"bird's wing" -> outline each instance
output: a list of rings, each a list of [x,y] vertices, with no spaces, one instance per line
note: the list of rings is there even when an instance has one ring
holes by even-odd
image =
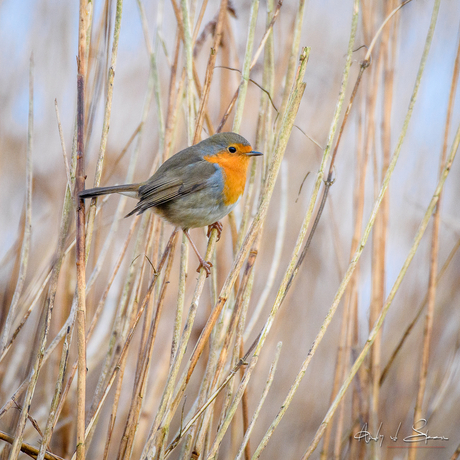
[[[173,167],[165,168],[165,162],[154,175],[143,185],[139,187],[139,202],[134,209],[129,215],[136,213],[141,213],[151,207],[158,206],[181,196],[195,192],[202,189],[207,185],[214,174],[218,174],[218,170],[215,165],[200,158],[193,162],[185,162],[181,164],[176,163]]]

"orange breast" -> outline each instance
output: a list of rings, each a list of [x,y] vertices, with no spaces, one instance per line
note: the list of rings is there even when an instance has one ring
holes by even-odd
[[[224,204],[227,206],[234,204],[239,198],[243,194],[245,186],[247,169],[250,161],[250,157],[245,155],[238,155],[230,154],[226,152],[223,152],[216,155],[206,156],[204,158],[207,162],[218,164],[222,169],[224,180],[223,196]]]

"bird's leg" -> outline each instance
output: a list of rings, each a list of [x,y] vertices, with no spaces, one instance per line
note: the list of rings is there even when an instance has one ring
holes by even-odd
[[[209,238],[213,229],[215,228],[217,231],[217,240],[215,241],[219,241],[220,239],[223,228],[223,224],[219,221],[216,221],[216,222],[208,226],[207,237]]]
[[[206,277],[210,276],[212,264],[210,262],[206,262],[202,257],[198,251],[189,234],[189,233],[188,229],[183,229],[183,231],[185,235],[189,241],[191,245],[199,260],[200,264],[197,270],[198,273],[202,267],[203,268],[204,268],[206,272]]]

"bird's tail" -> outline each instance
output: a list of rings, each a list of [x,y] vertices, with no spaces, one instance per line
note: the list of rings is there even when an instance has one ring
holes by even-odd
[[[102,187],[98,187],[84,190],[79,193],[80,198],[86,199],[87,198],[91,198],[103,195],[115,193],[119,193],[125,195],[136,198],[138,197],[138,190],[141,184],[126,184],[122,185],[119,185]]]

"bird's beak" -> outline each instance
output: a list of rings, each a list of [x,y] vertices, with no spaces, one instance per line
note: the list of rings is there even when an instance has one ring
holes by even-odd
[[[246,155],[251,156],[259,156],[263,155],[263,153],[256,151],[251,151],[247,153],[246,154]]]

